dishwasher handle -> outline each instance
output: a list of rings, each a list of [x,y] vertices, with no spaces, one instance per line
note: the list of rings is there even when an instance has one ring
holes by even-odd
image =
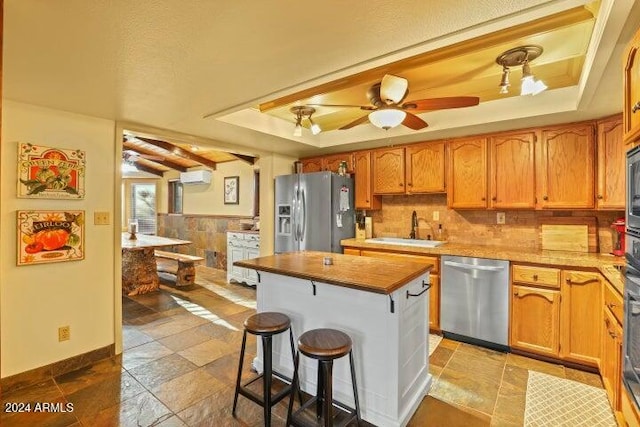
[[[491,266],[473,265],[455,262],[453,261],[444,261],[444,265],[449,266],[456,267],[468,270],[478,270],[485,271],[496,272],[504,270],[504,267],[500,266]]]

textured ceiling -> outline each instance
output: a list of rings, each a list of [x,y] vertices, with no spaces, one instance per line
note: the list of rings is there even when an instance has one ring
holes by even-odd
[[[584,4],[584,1],[488,0],[469,1],[381,0],[366,2],[348,2],[333,0],[311,3],[286,0],[243,1],[157,0],[66,1],[5,0],[3,94],[8,99],[195,136],[204,144],[240,146],[248,154],[272,151],[295,155],[313,152],[409,141],[416,138],[431,139],[449,133],[489,129],[487,121],[507,126],[598,114],[621,104],[619,55],[634,29],[640,25],[637,12],[629,14],[634,2],[630,0],[602,1],[608,14],[599,34],[597,49],[589,60],[589,75],[581,77],[581,84],[571,91],[574,106],[559,111],[552,95],[538,102],[554,105],[554,117],[549,119],[545,105],[535,105],[523,117],[512,113],[521,107],[510,104],[481,106],[482,117],[430,116],[430,133],[417,135],[360,128],[348,136],[292,139],[289,122],[273,118],[265,121],[246,109],[266,100],[317,85],[408,56],[486,34]],[[594,101],[602,87],[620,96],[619,100]]]

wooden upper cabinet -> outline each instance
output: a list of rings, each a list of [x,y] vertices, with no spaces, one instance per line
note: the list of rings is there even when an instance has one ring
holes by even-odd
[[[595,152],[594,129],[591,123],[542,129],[539,153],[539,159],[537,171],[537,203],[539,208],[546,209],[593,209],[595,205],[594,182]]]
[[[372,151],[373,160],[373,194],[401,194],[405,193],[405,148],[388,148]]]
[[[525,132],[523,133],[503,134],[490,137],[489,142],[489,182],[490,208],[520,208],[535,209],[535,203],[534,146],[537,138],[535,132]]]
[[[354,155],[354,164],[355,208],[360,209],[372,210],[381,208],[381,200],[380,196],[374,196],[372,192],[371,154],[371,151],[355,152]]]
[[[322,169],[323,159],[320,157],[317,158],[310,158],[301,160],[302,164],[302,170],[304,173],[317,172],[324,170]]]
[[[406,169],[406,178],[407,176],[406,189],[406,193],[440,193],[445,192],[445,141],[439,141],[412,145],[405,147]]]
[[[323,157],[322,170],[337,173],[341,162],[345,161],[347,166],[346,173],[354,173],[354,168],[353,153],[340,153],[335,155],[327,156]]]
[[[610,209],[625,210],[626,166],[626,148],[623,142],[622,125],[622,117],[618,115],[604,120],[598,121],[597,126],[597,146],[598,158],[597,165],[598,185],[596,201],[597,209]]]
[[[486,138],[469,138],[448,142],[448,176],[447,203],[448,207],[453,209],[464,208],[487,208],[487,143]]]
[[[640,51],[640,29],[629,44],[623,57],[624,65],[624,84],[623,129],[624,139],[625,143],[633,143],[640,135]]]

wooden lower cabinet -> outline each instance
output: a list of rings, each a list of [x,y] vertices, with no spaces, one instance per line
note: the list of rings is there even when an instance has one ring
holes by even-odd
[[[559,324],[560,318],[560,291],[526,286],[512,285],[513,293],[511,311],[511,347],[557,358],[560,342]]]
[[[621,365],[622,351],[622,327],[608,308],[604,307],[602,313],[602,333],[603,337],[602,341],[600,367],[601,377],[611,405],[616,412],[620,410]]]
[[[346,247],[344,250],[344,254],[358,255],[388,259],[404,260],[429,264],[433,265],[430,275],[430,281],[431,287],[429,291],[429,329],[435,331],[440,331],[440,287],[439,266],[439,257],[398,253],[378,251],[374,250],[350,248]]]
[[[602,287],[604,283],[601,274],[594,272],[563,270],[561,288],[562,299],[561,308],[561,337],[560,355],[562,359],[593,366],[598,366],[600,355],[601,327]]]

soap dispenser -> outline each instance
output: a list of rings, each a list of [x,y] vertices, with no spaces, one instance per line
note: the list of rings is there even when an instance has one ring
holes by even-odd
[[[447,235],[446,231],[443,228],[442,224],[439,224],[435,234],[435,240],[442,241],[446,241],[448,236]]]

